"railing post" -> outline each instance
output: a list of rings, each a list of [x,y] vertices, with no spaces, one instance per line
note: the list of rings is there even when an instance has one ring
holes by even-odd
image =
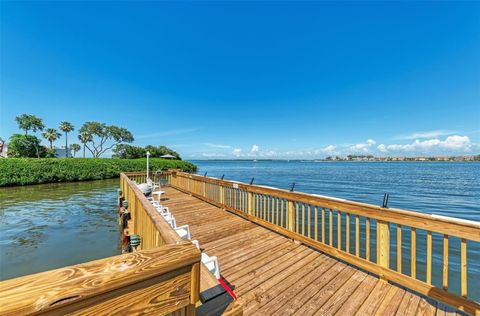
[[[191,274],[191,287],[190,304],[195,305],[199,299],[200,285],[200,263],[196,263],[192,265]]]
[[[287,203],[286,226],[288,230],[293,231],[294,231],[294,202],[289,200]]]
[[[390,251],[390,232],[389,223],[384,221],[377,221],[377,264],[385,268],[389,269]]]
[[[248,192],[247,195],[247,199],[248,215],[254,216],[254,197],[253,192]]]
[[[222,205],[224,205],[224,188],[222,184],[219,184],[219,203]]]
[[[142,239],[142,240],[140,244],[136,249],[138,251],[144,249],[145,237],[142,233],[145,232],[141,228],[144,218],[145,214],[142,214],[139,210],[139,199],[135,197],[134,196],[132,205],[133,204],[135,212],[134,225],[135,229],[135,233],[139,235]],[[141,216],[142,218],[139,217]]]

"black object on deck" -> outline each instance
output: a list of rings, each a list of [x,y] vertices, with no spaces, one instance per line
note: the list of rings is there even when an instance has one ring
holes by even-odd
[[[196,308],[196,316],[211,316],[222,315],[229,305],[233,302],[233,298],[229,293],[225,291],[226,292],[212,299],[207,302],[202,304],[200,307]]]
[[[227,293],[226,289],[220,284],[217,285],[204,291],[200,293],[200,299],[202,303],[205,303],[225,293]],[[230,283],[222,276],[221,277],[222,281],[233,291],[236,287]]]
[[[196,316],[211,316],[222,315],[226,309],[234,300],[233,296],[220,284],[200,293],[200,299],[202,303],[201,307],[196,308]],[[231,284],[222,276],[221,277],[222,281],[233,291],[235,288],[235,286]]]
[[[203,304],[227,292],[223,287],[223,286],[219,284],[200,293],[200,300]]]

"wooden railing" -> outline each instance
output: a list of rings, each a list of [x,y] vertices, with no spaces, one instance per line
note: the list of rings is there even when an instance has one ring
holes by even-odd
[[[194,306],[191,301],[193,282],[198,277],[199,251],[190,243],[186,242],[175,245],[166,245],[155,249],[126,254],[17,278],[0,282],[0,315],[11,315],[48,314],[54,315],[77,314],[115,314],[130,315],[154,313],[164,315],[181,310],[188,311],[191,316],[194,312]]]
[[[165,221],[128,176],[121,174],[121,189],[123,196],[128,202],[128,209],[131,213],[131,232],[141,235],[141,242],[135,252],[17,278],[0,282],[0,315],[51,314],[59,315],[70,314],[110,314],[133,315],[139,314],[174,315],[195,315],[195,304],[199,301],[201,252],[190,242],[183,241]],[[158,182],[162,176],[166,183],[168,175],[158,173]],[[141,173],[137,177],[144,177]]]
[[[268,187],[223,180],[174,171],[168,179],[171,186],[188,193],[263,226],[379,276],[379,277],[440,301],[471,314],[480,314],[479,296],[480,280],[480,273],[478,265],[480,261],[480,223],[396,209],[384,208],[372,205],[333,198],[289,191]],[[477,269],[468,269],[467,260]]]
[[[166,244],[175,244],[181,242],[181,239],[162,217],[133,182],[142,183],[146,181],[146,177],[145,173],[122,173],[120,176],[120,188],[124,198],[128,203],[128,210],[131,214],[132,221],[129,224],[129,234],[136,234],[141,236],[141,243],[137,250],[154,248]],[[152,176],[152,180],[157,184],[161,179],[163,184],[167,182],[170,175],[163,173]]]

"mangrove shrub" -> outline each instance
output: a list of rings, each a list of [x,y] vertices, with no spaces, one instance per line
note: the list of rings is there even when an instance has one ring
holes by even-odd
[[[122,159],[100,158],[78,158],[74,159],[60,158],[51,159],[47,158],[34,159],[24,158],[7,158],[5,159],[0,159],[0,186],[8,186],[59,182],[95,180],[119,177],[120,172],[146,171],[146,159]],[[186,161],[150,158],[150,170],[153,172],[158,170],[175,169],[180,169],[186,172],[192,172],[196,171],[196,166]]]

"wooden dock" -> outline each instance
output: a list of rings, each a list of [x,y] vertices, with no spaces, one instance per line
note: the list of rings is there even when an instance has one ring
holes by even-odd
[[[0,315],[24,315],[103,314],[192,316],[288,315],[443,315],[466,314],[480,316],[479,292],[480,272],[474,267],[480,260],[480,223],[452,218],[383,207],[339,199],[200,176],[172,170],[157,173],[148,178],[146,173],[121,174],[118,201],[123,248],[129,253],[17,278],[0,282]],[[218,258],[222,276],[236,288],[234,295],[222,278],[218,278],[205,266],[202,251]],[[148,182],[151,188],[164,191],[161,207],[145,196],[138,184]],[[197,249],[188,237],[179,233],[182,225],[188,225],[193,238],[199,241],[201,249]],[[176,223],[165,212],[165,205],[175,217]]]
[[[174,188],[165,188],[167,198],[162,202],[175,216],[179,225],[188,224],[192,230],[192,239],[197,239],[208,254],[219,257],[222,274],[231,283],[236,286],[236,293],[246,315],[428,315],[453,315],[457,312],[443,304],[408,291],[402,288],[379,279],[379,278],[287,238]]]

